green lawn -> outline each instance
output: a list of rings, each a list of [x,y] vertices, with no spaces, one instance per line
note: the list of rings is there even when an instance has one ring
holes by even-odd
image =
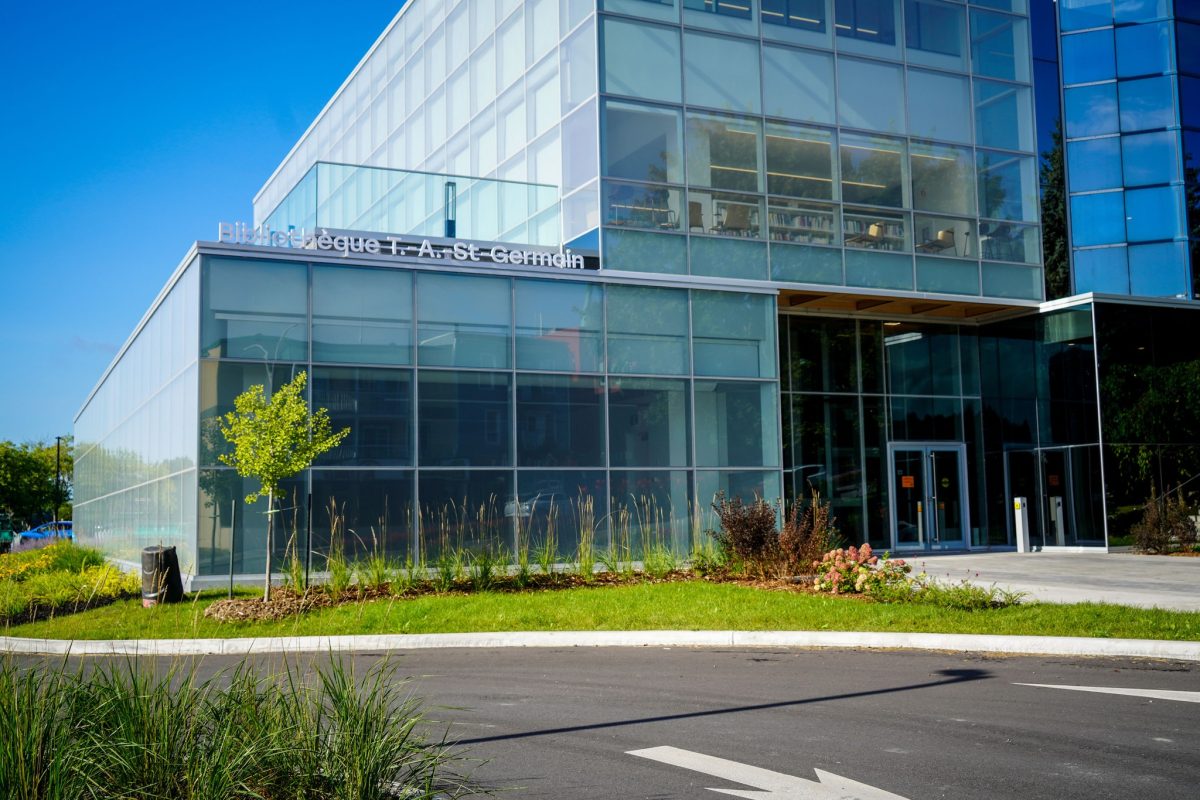
[[[1200,613],[1151,610],[1099,604],[1060,605],[1031,603],[994,610],[960,611],[915,604],[887,605],[849,598],[763,590],[739,585],[692,581],[517,593],[490,593],[430,596],[349,604],[278,622],[218,624],[202,616],[205,607],[225,594],[211,591],[182,604],[143,610],[137,600],[123,601],[97,609],[8,629],[8,636],[77,639],[191,638],[314,635],[572,630],[724,630],[834,630],[1047,635],[1186,640],[1200,640]]]

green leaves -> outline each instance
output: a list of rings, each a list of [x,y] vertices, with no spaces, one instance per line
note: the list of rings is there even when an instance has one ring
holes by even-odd
[[[321,408],[310,414],[304,395],[307,379],[306,372],[300,372],[293,380],[279,388],[268,401],[262,385],[254,385],[235,399],[235,411],[225,414],[220,427],[221,433],[234,448],[232,453],[218,456],[221,462],[236,469],[239,475],[258,479],[261,483],[259,490],[246,496],[246,502],[251,503],[277,490],[281,481],[309,467],[318,456],[337,446],[349,432],[349,428],[334,432],[326,409]]]

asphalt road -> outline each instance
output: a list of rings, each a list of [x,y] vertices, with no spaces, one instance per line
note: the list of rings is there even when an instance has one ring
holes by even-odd
[[[479,763],[469,771],[476,782],[519,798],[720,798],[710,787],[762,798],[1018,798],[1022,799],[1197,798],[1200,790],[1200,704],[1161,697],[1140,697],[1018,685],[1025,683],[1200,693],[1200,665],[1128,660],[965,656],[958,654],[897,652],[578,648],[567,650],[435,650],[390,654],[399,674],[412,676],[437,732],[448,731]],[[202,674],[232,666],[238,659],[210,656],[201,662]],[[818,786],[817,769],[891,794],[839,784],[833,776]],[[707,760],[704,755],[782,774],[776,777]],[[366,669],[384,656],[378,653],[354,656],[355,669]],[[678,748],[652,751],[660,760],[628,753],[649,748]],[[780,793],[762,793],[775,780]]]

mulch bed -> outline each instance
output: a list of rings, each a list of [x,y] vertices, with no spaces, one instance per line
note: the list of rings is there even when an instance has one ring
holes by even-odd
[[[322,587],[316,587],[302,593],[286,587],[272,589],[270,602],[263,602],[261,598],[235,598],[216,601],[204,611],[204,616],[219,622],[235,623],[283,620],[314,610],[387,598],[404,599],[435,595],[479,593],[469,580],[459,580],[450,591],[440,591],[429,581],[393,592],[388,584],[377,587],[352,586],[335,598]],[[625,575],[607,572],[595,574],[590,582],[575,574],[532,575],[521,586],[513,576],[499,576],[487,591],[508,593],[556,591],[575,588],[682,582],[700,580],[717,583],[727,583],[769,590],[807,593],[812,591],[812,576],[761,580],[721,573],[709,573],[702,577],[690,572],[678,570],[661,577],[653,577],[640,573]]]

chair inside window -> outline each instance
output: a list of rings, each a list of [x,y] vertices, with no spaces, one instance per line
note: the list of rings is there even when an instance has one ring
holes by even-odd
[[[733,234],[743,236],[750,236],[757,232],[752,220],[753,206],[738,203],[725,205],[723,217],[717,226],[713,228],[713,232],[724,234]]]
[[[701,201],[688,201],[689,231],[697,229],[703,232],[705,228],[703,220],[703,210]]]

